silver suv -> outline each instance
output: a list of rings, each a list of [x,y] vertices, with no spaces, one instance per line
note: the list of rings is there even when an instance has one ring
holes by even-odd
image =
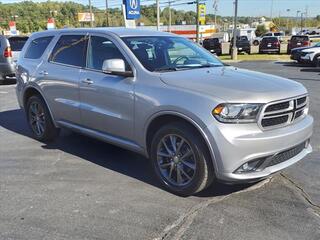
[[[19,56],[21,50],[28,39],[28,37],[24,36],[8,36],[0,35],[0,83],[4,81],[4,80],[11,79],[15,78],[15,63]]]
[[[186,196],[201,191],[215,181],[219,180],[232,183],[257,181],[268,176],[297,162],[312,151],[309,140],[312,134],[313,119],[308,113],[308,95],[306,89],[299,83],[278,77],[239,69],[225,65],[203,48],[182,37],[166,33],[118,28],[101,28],[99,29],[72,29],[56,30],[33,34],[22,51],[17,68],[17,93],[19,104],[25,111],[30,127],[35,138],[41,141],[48,141],[57,137],[60,128],[67,128],[137,152],[149,158],[154,168],[156,175],[166,189],[180,195]]]

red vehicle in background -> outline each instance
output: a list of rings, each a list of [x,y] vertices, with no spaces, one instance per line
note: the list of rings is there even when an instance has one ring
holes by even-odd
[[[290,54],[291,54],[291,50],[295,48],[302,47],[306,47],[310,46],[311,42],[309,36],[301,35],[294,35],[296,36],[292,36],[290,40],[288,42],[287,53]]]

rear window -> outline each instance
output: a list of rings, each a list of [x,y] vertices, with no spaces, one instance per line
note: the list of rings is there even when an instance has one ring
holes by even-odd
[[[291,40],[296,41],[309,41],[309,37],[307,36],[292,36]]]
[[[262,41],[267,42],[277,42],[278,40],[278,38],[274,37],[264,37],[262,40]]]
[[[21,51],[26,42],[27,42],[28,38],[29,37],[11,37],[7,40],[9,40],[10,46],[12,51]]]
[[[37,38],[33,40],[32,40],[30,44],[29,45],[24,57],[30,59],[37,59],[41,58],[41,57],[49,44],[53,38],[53,36],[49,36],[45,37]]]
[[[86,63],[86,57],[87,45],[88,37],[84,35],[64,35],[62,36],[61,36],[53,50],[50,59],[50,61],[63,64],[81,67],[85,67]]]
[[[219,43],[219,39],[217,38],[213,38],[211,39],[205,39],[204,42],[211,43]]]

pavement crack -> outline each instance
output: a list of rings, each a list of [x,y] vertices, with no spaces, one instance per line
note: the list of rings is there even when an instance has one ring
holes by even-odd
[[[215,203],[220,202],[234,195],[255,190],[260,188],[269,183],[271,178],[269,178],[256,184],[246,189],[236,192],[223,196],[217,197],[203,201],[189,209],[188,211],[183,214],[175,221],[171,224],[166,227],[162,232],[159,237],[152,239],[155,240],[163,240],[168,238],[173,231],[174,229],[178,229],[174,235],[171,239],[178,240],[180,240],[186,231],[191,225],[198,214],[202,210],[204,209],[210,205]]]
[[[317,211],[317,215],[319,216],[320,212],[320,206],[313,202],[311,198],[302,187],[295,182],[295,181],[285,174],[284,173],[280,173],[280,177],[281,176],[294,187],[294,189],[298,191],[300,194],[305,200],[307,202],[313,207],[313,210]]]

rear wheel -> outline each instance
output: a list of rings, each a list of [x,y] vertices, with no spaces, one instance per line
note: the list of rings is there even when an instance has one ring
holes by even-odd
[[[314,55],[313,61],[313,65],[316,67],[320,67],[320,54],[315,56]]]
[[[254,40],[253,43],[254,46],[258,46],[259,45],[259,41],[258,40]]]
[[[54,126],[51,116],[45,102],[44,101],[41,97],[36,95],[29,98],[27,102],[27,106],[26,110],[28,122],[30,128],[33,134],[34,138],[40,141],[51,141],[55,139],[58,135],[59,133],[59,129]]]
[[[151,149],[151,158],[155,172],[157,177],[166,189],[175,194],[183,196],[188,196],[201,191],[207,187],[212,183],[214,176],[212,164],[210,155],[207,150],[206,146],[201,137],[196,131],[186,124],[177,122],[165,126],[158,130],[153,139]]]

